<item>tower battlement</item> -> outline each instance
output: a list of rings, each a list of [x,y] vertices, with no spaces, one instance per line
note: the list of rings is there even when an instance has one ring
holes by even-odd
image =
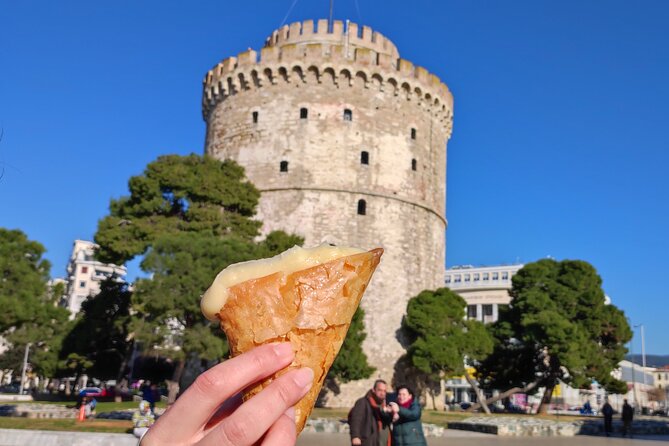
[[[341,21],[334,22],[333,33],[327,33],[327,20],[319,20],[317,29],[313,29],[313,21],[298,22],[275,31],[260,52],[250,49],[234,57],[225,59],[208,72],[203,81],[203,116],[206,120],[213,107],[228,96],[250,89],[276,84],[280,82],[297,83],[331,83],[337,87],[359,85],[366,89],[374,88],[419,104],[431,110],[449,130],[452,126],[453,97],[447,86],[435,75],[405,59],[400,59],[396,48],[388,39],[366,27],[362,27],[360,33],[356,24],[350,24],[346,33]],[[341,43],[344,38],[359,43],[353,44]],[[355,38],[350,37],[353,32]]]
[[[266,40],[265,47],[280,47],[291,44],[307,44],[317,42],[371,49],[377,53],[391,56],[396,59],[400,57],[396,47],[388,38],[366,26],[359,27],[358,24],[350,22],[334,21],[331,28],[327,19],[317,20],[315,27],[313,20],[292,23],[274,31]]]

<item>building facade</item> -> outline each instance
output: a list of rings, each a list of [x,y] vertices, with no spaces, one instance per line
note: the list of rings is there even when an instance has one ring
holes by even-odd
[[[409,299],[425,289],[435,289],[443,285],[445,253],[446,147],[452,130],[453,98],[447,87],[436,76],[402,58],[392,41],[369,28],[346,22],[321,20],[291,24],[271,33],[259,55],[252,49],[224,60],[208,72],[204,80],[203,115],[207,125],[205,153],[219,159],[233,159],[245,168],[247,176],[262,192],[257,216],[263,223],[263,234],[279,229],[305,237],[305,247],[326,243],[370,249],[381,246],[386,251],[362,302],[367,336],[363,348],[378,377],[391,380],[395,363],[404,351],[396,336]],[[326,402],[330,405],[347,405],[369,382],[343,387],[356,389]]]
[[[512,277],[523,267],[522,263],[512,265],[477,267],[469,265],[451,267],[446,270],[445,279],[445,286],[460,295],[467,303],[467,318],[475,319],[485,323],[491,323],[498,319],[500,305],[507,305],[512,301],[509,293],[512,283]]]
[[[72,254],[66,268],[67,272],[67,281],[66,294],[61,300],[61,305],[69,310],[72,318],[79,312],[83,301],[90,296],[94,296],[100,292],[100,286],[101,282],[109,278],[113,278],[118,281],[123,282],[126,275],[127,271],[125,266],[118,266],[111,264],[105,264],[94,259],[94,252],[97,246],[94,242],[79,240],[75,240],[73,246]]]

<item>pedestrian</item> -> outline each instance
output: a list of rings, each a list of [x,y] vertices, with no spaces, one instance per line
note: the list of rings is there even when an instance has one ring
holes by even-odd
[[[422,424],[420,420],[421,416],[421,408],[418,400],[414,397],[414,393],[409,387],[402,385],[397,388],[397,403],[390,403],[394,414],[393,419],[393,431],[392,429],[393,446],[428,446],[424,436]]]
[[[634,413],[634,410],[631,405],[628,404],[628,400],[625,398],[622,410],[623,434],[624,437],[628,435],[632,438],[632,425]]]
[[[383,380],[379,379],[374,382],[373,388],[369,390],[365,396],[357,400],[354,406],[349,413],[348,419],[350,428],[351,445],[359,446],[389,446],[391,443],[390,425],[392,421],[392,410],[385,400],[387,389],[387,383]]]
[[[602,407],[601,411],[604,417],[604,430],[607,437],[612,433],[612,429],[613,409],[609,402],[608,397],[607,397],[603,406]]]
[[[141,391],[143,400],[148,402],[151,412],[155,413],[154,408],[155,410],[155,393],[151,381],[147,380],[142,387]]]

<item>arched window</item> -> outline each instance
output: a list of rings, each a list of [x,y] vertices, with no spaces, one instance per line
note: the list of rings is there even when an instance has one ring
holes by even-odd
[[[414,140],[416,139],[416,136],[417,132],[415,128],[411,128],[411,139]]]
[[[300,111],[300,119],[307,119],[308,117],[308,109],[306,108],[301,108]]]
[[[417,161],[416,159],[412,159],[411,163],[411,167],[413,171],[416,171],[417,169]]]
[[[281,161],[280,164],[280,172],[288,172],[288,161]]]
[[[257,123],[258,123],[258,115],[259,115],[257,111],[253,111],[255,112],[252,112],[252,120],[254,124]]]
[[[345,121],[352,121],[352,111],[349,109],[345,109],[343,115],[344,122]]]
[[[358,215],[366,215],[366,201],[362,199],[358,201],[358,207],[357,211]]]
[[[366,151],[362,151],[360,160],[361,164],[368,165],[369,163],[369,153]]]

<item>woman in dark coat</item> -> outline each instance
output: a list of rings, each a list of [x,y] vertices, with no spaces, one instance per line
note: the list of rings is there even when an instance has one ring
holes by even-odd
[[[413,391],[406,386],[399,386],[397,390],[397,403],[391,403],[394,412],[393,423],[393,446],[427,446],[423,431],[422,424],[420,420],[421,414],[421,408],[419,402],[414,397]]]

